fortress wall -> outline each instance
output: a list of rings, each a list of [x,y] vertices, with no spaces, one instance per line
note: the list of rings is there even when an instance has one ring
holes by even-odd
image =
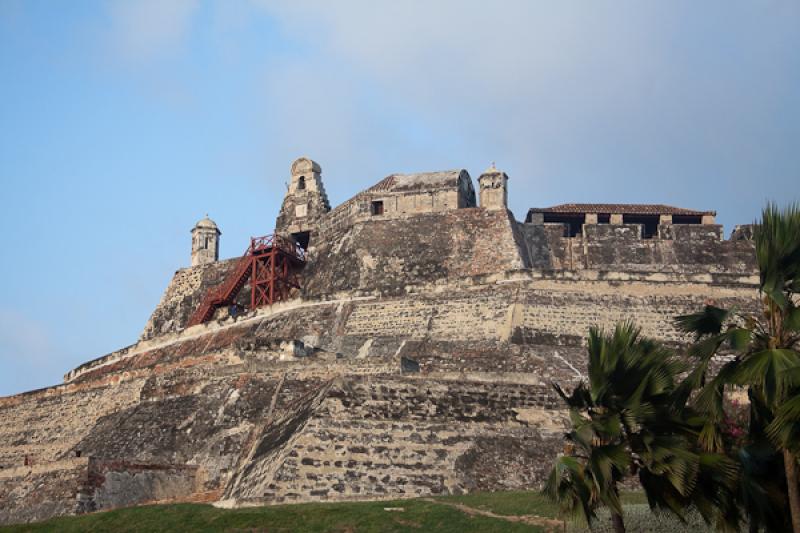
[[[451,293],[416,294],[397,299],[388,298],[355,305],[346,322],[345,334],[366,337],[402,336],[411,339],[490,341],[508,341],[513,338],[533,343],[537,337],[577,337],[579,344],[592,325],[611,328],[621,320],[634,320],[647,336],[666,342],[687,342],[686,338],[677,331],[673,323],[674,316],[697,311],[707,302],[714,301],[717,305],[747,307],[752,305],[757,295],[753,286],[716,286],[698,283],[660,283],[585,281],[564,282],[544,280],[540,282],[507,283],[502,286],[474,287]]]
[[[530,343],[516,336],[510,343],[495,343],[468,341],[443,341],[439,340],[407,342],[403,347],[402,356],[418,365],[418,371],[421,376],[444,377],[455,380],[463,379],[472,381],[537,385],[548,385],[553,381],[569,385],[586,374],[586,348],[581,344],[570,345],[565,343],[573,340],[554,336],[547,339],[542,338],[539,343]]]
[[[469,175],[463,170],[459,176],[456,184],[432,185],[424,179],[404,186],[390,185],[388,189],[378,184],[373,188],[363,191],[333,209],[317,220],[310,221],[310,226],[317,230],[317,234],[329,242],[337,240],[345,232],[356,223],[371,220],[385,220],[435,212],[446,212],[461,208],[476,207],[475,195]],[[371,206],[372,201],[383,201],[383,214],[374,219]],[[278,231],[284,231],[290,227],[288,217],[283,216],[283,211],[277,222]],[[314,240],[311,247],[315,246]]]
[[[199,304],[204,294],[211,288],[220,284],[235,265],[238,257],[225,260],[181,269],[177,271],[170,282],[161,299],[148,321],[139,339],[146,340],[167,333],[177,331],[183,327]],[[242,295],[246,295],[246,291],[242,290]]]
[[[107,461],[90,459],[88,466],[88,478],[82,485],[77,499],[78,513],[91,512],[158,501],[169,501],[186,498],[196,492],[197,476],[197,467],[182,465],[157,465],[134,463],[123,461]]]
[[[585,224],[577,237],[566,238],[563,224],[519,224],[509,210],[476,208],[470,177],[461,172],[456,186],[440,186],[442,176],[390,177],[329,212],[322,183],[314,177],[305,193],[294,181],[277,221],[277,232],[311,231],[308,263],[301,274],[302,290],[292,300],[231,317],[221,308],[209,324],[183,329],[207,291],[223,282],[239,258],[177,270],[137,343],[69,371],[64,385],[0,399],[0,523],[26,521],[169,498],[229,499],[236,503],[390,498],[484,490],[523,489],[540,486],[560,449],[566,414],[550,383],[569,386],[586,377],[586,335],[593,324],[611,329],[617,321],[633,319],[648,336],[678,348],[689,340],[673,326],[674,316],[695,311],[708,303],[748,310],[758,303],[752,228],[739,227],[730,241],[723,240],[721,225],[660,225],[654,238],[643,239],[640,224]],[[383,201],[383,214],[373,216],[373,200]],[[250,303],[246,286],[237,301]]]
[[[549,339],[554,336],[565,337],[574,337],[579,341],[585,338],[590,327],[596,325],[611,330],[619,321],[632,320],[642,329],[643,335],[669,343],[688,343],[690,338],[678,331],[674,324],[674,316],[698,311],[708,301],[713,300],[720,306],[745,305],[749,296],[755,296],[754,291],[742,291],[741,295],[713,296],[714,292],[698,286],[695,294],[674,295],[642,294],[627,294],[621,290],[604,291],[587,289],[580,291],[560,291],[556,293],[543,290],[533,290],[525,293],[521,321],[515,333],[528,342],[534,342],[544,336]]]
[[[86,457],[62,459],[48,464],[0,470],[0,524],[37,521],[60,515],[77,514],[154,501],[185,498],[195,492],[197,467],[177,465],[155,465],[131,463],[123,461],[104,461]]]
[[[134,380],[117,385],[54,388],[3,399],[0,403],[0,524],[40,520],[59,515],[75,513],[80,508],[75,496],[88,478],[88,456],[76,457],[75,451],[79,442],[91,429],[95,422],[110,413],[118,412],[137,402],[143,381]]]
[[[35,465],[48,463],[64,458],[68,451],[76,444],[95,421],[109,413],[118,411],[138,401],[139,390],[144,382],[131,381],[119,386],[95,387],[49,395],[47,391],[14,397],[17,401],[0,405],[0,465],[4,469],[24,466],[25,456]]]
[[[7,468],[0,469],[0,524],[5,524],[38,521],[55,516],[74,514],[78,508],[76,494],[79,488],[88,478],[88,458],[74,458],[49,464],[44,468],[39,466]]]
[[[273,453],[272,482],[264,482],[264,475],[243,476],[229,491],[229,496],[238,500],[275,502],[403,497],[482,490],[528,488],[539,483],[550,465],[549,455],[563,428],[564,413],[557,408],[549,393],[530,386],[406,379],[383,376],[374,378],[343,379],[336,382],[323,401],[298,428],[297,434],[281,453]]]
[[[413,291],[401,297],[374,297],[358,300],[312,302],[271,315],[249,315],[241,320],[195,328],[176,338],[172,344],[147,350],[132,348],[128,353],[137,353],[85,371],[77,380],[95,380],[112,374],[144,377],[151,373],[191,365],[217,372],[216,368],[235,365],[261,368],[253,357],[242,358],[239,353],[262,354],[268,360],[282,350],[326,353],[331,357],[398,356],[405,342],[416,340],[431,342],[465,342],[475,349],[483,342],[490,345],[485,350],[498,352],[496,359],[503,359],[507,344],[547,346],[581,346],[591,325],[611,327],[619,320],[634,319],[643,329],[645,334],[669,343],[686,341],[675,329],[672,322],[675,315],[696,311],[708,302],[745,307],[755,301],[756,293],[751,278],[722,274],[689,276],[581,271],[581,275],[558,273],[508,273],[497,278],[467,278],[447,284],[420,285],[404,289]],[[516,372],[528,368],[524,362],[490,364],[485,368],[470,366],[469,371],[493,371],[494,367]],[[454,363],[443,358],[437,362],[452,372]],[[432,358],[423,368],[431,368]],[[479,357],[470,364],[478,365]]]
[[[304,298],[315,298],[343,291],[367,291],[390,295],[402,294],[407,285],[450,280],[465,276],[487,274],[522,268],[524,265],[514,238],[512,222],[507,213],[470,208],[385,220],[373,219],[368,222],[358,222],[333,238],[323,232],[304,271]]]
[[[733,273],[750,274],[755,269],[752,240],[720,241],[720,225],[666,225],[660,227],[660,238],[640,239],[640,225],[585,225],[585,237],[564,238],[561,224],[518,224],[509,212],[470,208],[407,216],[369,218],[358,222],[351,211],[358,197],[325,216],[326,223],[312,239],[309,263],[302,273],[303,297],[309,300],[341,293],[402,295],[408,286],[452,281],[467,276],[489,275],[520,268],[582,270],[587,269],[617,272]],[[232,260],[179,270],[176,274],[142,333],[142,339],[180,330],[207,290],[222,282],[236,261]],[[248,293],[245,289],[240,296],[241,304],[248,304]],[[227,310],[219,310],[219,318],[224,318]]]
[[[193,490],[218,494],[227,489],[231,498],[276,501],[403,496],[481,489],[519,488],[537,485],[561,445],[559,404],[549,382],[572,383],[585,372],[585,335],[589,325],[634,316],[647,333],[666,341],[681,341],[671,326],[672,315],[696,310],[707,300],[746,307],[756,297],[752,279],[720,274],[696,276],[590,272],[545,274],[519,271],[488,278],[468,278],[448,284],[420,285],[404,296],[330,302],[194,329],[164,345],[146,349],[87,372],[64,387],[3,399],[0,405],[4,464],[18,464],[29,452],[43,467],[29,478],[9,476],[2,490],[21,494],[41,482],[78,486],[82,474],[59,466],[59,462],[76,454],[138,464],[197,466],[200,477]],[[35,505],[56,495],[18,499],[15,518],[76,511],[66,503]],[[115,478],[120,487],[129,482],[143,496],[158,479],[157,474],[140,477],[122,472]],[[176,493],[187,489],[188,478],[175,474]],[[333,379],[337,383],[316,407],[311,405]],[[260,444],[265,446],[258,460],[247,459]],[[87,509],[95,500],[86,495]]]
[[[241,374],[205,377],[200,373],[180,373],[161,377],[179,385],[170,387],[156,386],[149,389],[146,401],[109,415],[96,423],[78,445],[90,456],[152,464],[195,465],[203,471],[203,478],[197,489],[204,491],[219,490],[224,484],[229,473],[234,467],[255,423],[267,413],[279,381],[273,377]]]
[[[316,381],[312,387],[308,387],[308,382],[282,383],[278,390],[280,406],[275,411],[271,411],[252,431],[236,467],[232,472],[223,495],[224,499],[236,501],[258,497],[274,486],[276,471],[286,456],[293,450],[297,440],[309,418],[329,389],[331,381]],[[307,385],[298,391],[297,385]]]
[[[560,224],[519,224],[531,268],[619,270],[626,271],[753,273],[756,268],[753,242],[745,239],[722,240],[722,225],[660,225],[657,237],[646,239],[641,238],[641,224],[587,224],[583,226],[583,233],[573,238],[564,237],[564,226]]]
[[[494,352],[494,363],[483,357],[471,358],[469,371],[529,371],[532,367],[523,359],[505,359],[509,343],[528,346],[582,346],[589,328],[594,324],[610,328],[618,321],[632,319],[643,328],[644,334],[669,343],[679,343],[687,341],[673,326],[675,315],[696,311],[708,302],[746,307],[755,301],[756,294],[752,278],[723,274],[689,276],[581,271],[580,275],[529,273],[510,273],[493,279],[469,278],[447,284],[422,285],[404,288],[413,291],[403,296],[387,296],[336,302],[312,302],[271,315],[255,315],[203,328],[193,329],[170,345],[150,349],[87,372],[78,379],[95,379],[115,372],[141,377],[173,367],[200,366],[217,373],[216,367],[235,364],[258,368],[253,357],[241,358],[240,353],[263,354],[267,361],[283,350],[346,358],[378,355],[382,357],[427,357],[424,352],[409,354],[403,344],[411,341],[467,343],[468,351]],[[450,373],[460,361],[457,357],[428,358],[422,369],[432,369],[435,363]]]

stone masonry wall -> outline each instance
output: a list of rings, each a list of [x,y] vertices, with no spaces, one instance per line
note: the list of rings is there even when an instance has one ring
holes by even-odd
[[[271,457],[271,468],[256,469],[257,475],[245,476],[229,489],[228,496],[240,501],[269,502],[405,497],[484,490],[516,489],[534,486],[543,479],[555,441],[559,441],[565,415],[548,391],[527,386],[376,377],[339,380],[297,432],[290,447]],[[275,471],[271,479],[262,475],[267,470]],[[511,450],[521,451],[518,455],[508,456]]]
[[[689,272],[715,272],[752,273],[756,269],[753,241],[744,239],[723,240],[721,225],[685,225],[677,224],[661,225],[657,235],[649,239],[642,238],[641,224],[587,224],[583,226],[583,232],[572,238],[564,237],[564,224],[518,224],[526,250],[530,267],[548,269],[590,269],[616,271]]]
[[[79,507],[76,496],[79,489],[88,479],[88,458],[74,458],[44,464],[0,469],[0,524],[39,521],[55,516],[75,514]]]
[[[235,265],[238,258],[181,269],[176,272],[141,334],[140,340],[146,340],[168,332],[173,332],[183,328],[189,317],[200,303],[204,294],[211,288],[223,282]]]
[[[304,298],[314,298],[343,291],[367,291],[394,295],[403,293],[408,285],[455,279],[465,276],[496,273],[525,267],[513,235],[512,219],[505,212],[466,208],[440,213],[433,213],[404,218],[357,223],[335,238],[320,237],[322,242],[315,247],[304,272]]]

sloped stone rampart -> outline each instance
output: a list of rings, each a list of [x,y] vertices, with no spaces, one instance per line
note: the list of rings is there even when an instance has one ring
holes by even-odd
[[[543,479],[550,454],[563,429],[564,414],[551,394],[543,388],[509,384],[440,381],[382,376],[339,380],[298,431],[277,468],[269,483],[255,475],[252,482],[246,479],[229,489],[228,496],[251,502],[274,502],[404,497],[483,490],[516,489],[534,486]],[[525,450],[518,455],[509,456],[508,451]]]

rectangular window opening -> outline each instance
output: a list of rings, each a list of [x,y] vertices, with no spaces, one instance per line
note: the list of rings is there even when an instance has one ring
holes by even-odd
[[[702,224],[702,216],[698,215],[673,215],[672,218],[673,224]]]
[[[641,237],[644,239],[649,239],[657,234],[660,217],[657,215],[629,215],[623,214],[623,224],[640,224],[642,227],[642,233]]]
[[[292,237],[299,246],[305,250],[307,250],[309,245],[310,239],[310,231],[306,231],[304,232],[300,232],[292,233]]]
[[[580,234],[582,234],[582,227],[585,222],[585,214],[572,214],[550,213],[544,213],[544,223],[560,223],[565,225],[565,237],[575,237]]]
[[[371,204],[371,214],[374,216],[379,215],[383,215],[384,213],[384,205],[383,201],[373,201]]]

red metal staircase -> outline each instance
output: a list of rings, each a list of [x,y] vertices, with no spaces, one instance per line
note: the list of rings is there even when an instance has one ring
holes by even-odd
[[[251,244],[222,284],[209,290],[187,322],[186,328],[209,321],[219,307],[232,304],[238,294],[250,280],[251,289],[251,309],[288,299],[291,288],[299,289],[298,271],[306,264],[306,252],[291,238],[275,234],[251,239]]]

